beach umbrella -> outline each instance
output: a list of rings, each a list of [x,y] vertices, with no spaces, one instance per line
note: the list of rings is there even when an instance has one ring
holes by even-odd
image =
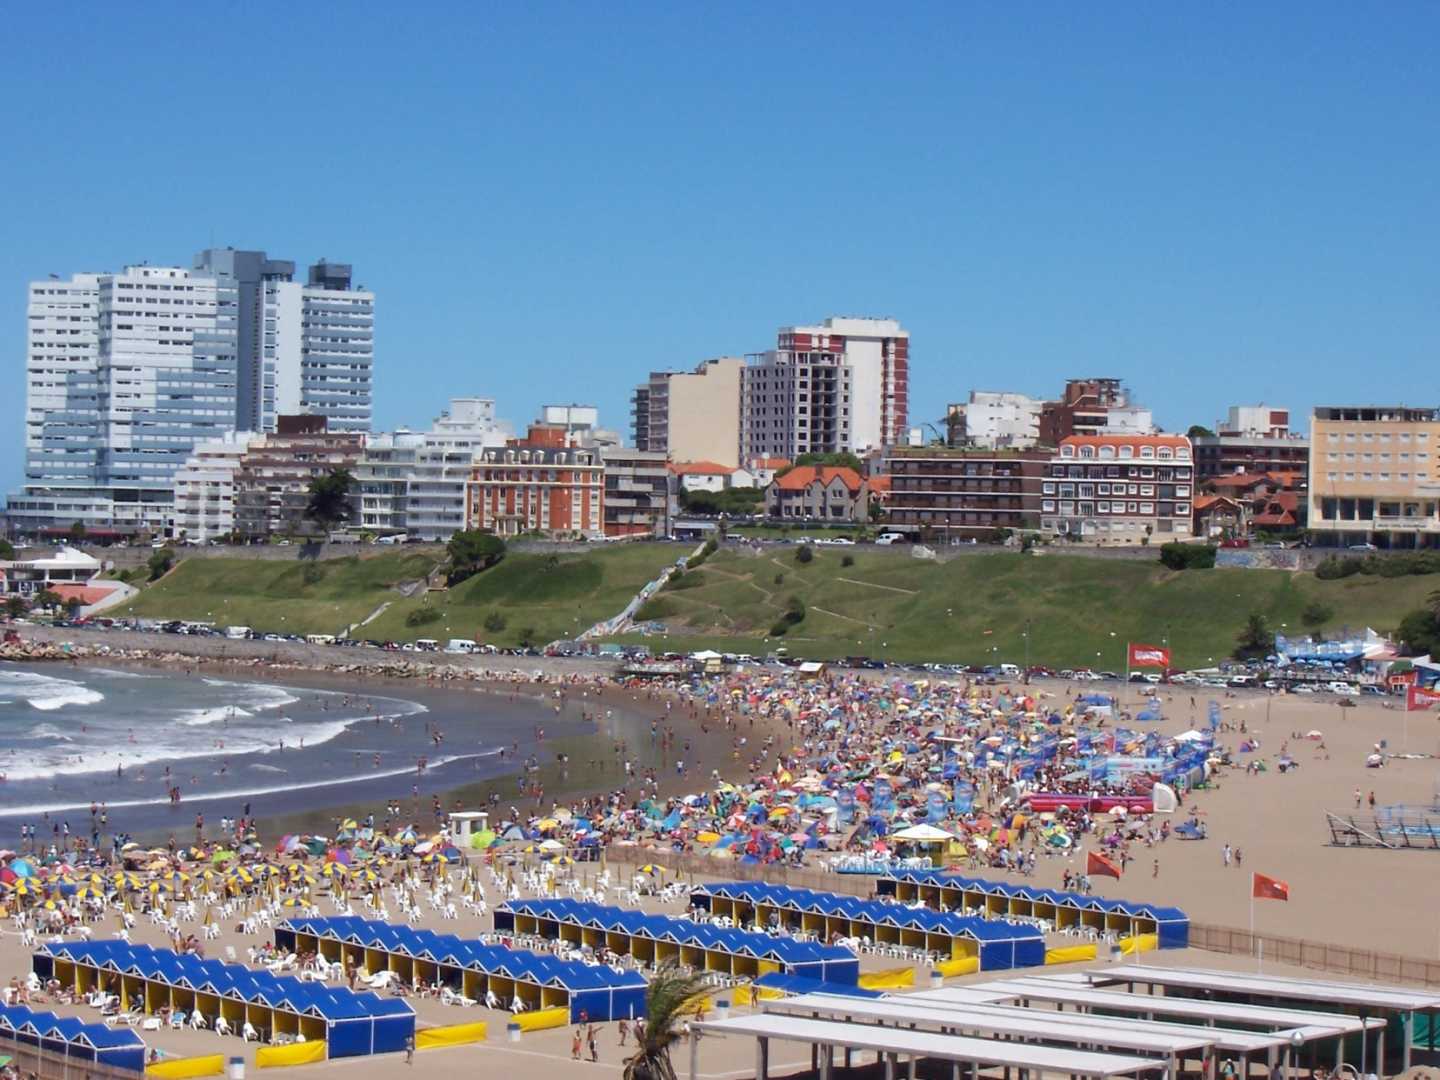
[[[445,855],[438,853],[432,853],[424,856],[421,862],[434,865],[442,865],[446,864],[450,861]]]
[[[350,871],[344,864],[336,862],[327,862],[321,871],[321,875],[329,879],[342,878],[348,875]]]
[[[656,864],[647,864],[640,866],[635,873],[655,876],[659,876],[665,874],[665,868]]]
[[[106,895],[103,889],[97,886],[87,885],[77,889],[74,895],[77,900],[98,899],[104,899]]]

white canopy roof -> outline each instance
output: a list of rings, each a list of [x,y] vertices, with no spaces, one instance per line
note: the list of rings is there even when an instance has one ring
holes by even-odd
[[[1440,1008],[1440,994],[1417,988],[1290,978],[1202,969],[1161,968],[1121,963],[1108,969],[1086,972],[1093,984],[1102,985],[1118,982],[1215,990],[1231,993],[1251,993],[1269,998],[1290,999],[1300,1008],[1307,1003],[1338,1004],[1360,1008],[1406,1011]]]
[[[893,839],[905,841],[935,842],[954,839],[954,835],[927,823],[920,823],[891,834]]]

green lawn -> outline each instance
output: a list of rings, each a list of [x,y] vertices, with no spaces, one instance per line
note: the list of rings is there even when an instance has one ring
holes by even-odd
[[[144,590],[116,614],[205,621],[221,625],[243,625],[270,632],[335,634],[370,614],[384,602],[404,599],[394,586],[423,579],[439,564],[435,556],[399,551],[362,559],[355,556],[316,562],[207,558],[184,559],[165,577]]]
[[[494,567],[444,592],[432,592],[424,599],[399,601],[363,630],[363,637],[387,640],[462,637],[504,646],[517,644],[524,635],[540,642],[572,638],[593,624],[619,613],[647,582],[654,580],[664,567],[692,552],[692,545],[633,543],[596,547],[577,554],[510,553]],[[411,612],[423,606],[439,613],[438,618],[417,626],[406,623]],[[483,624],[490,614],[499,614],[506,623],[501,631],[488,631]]]
[[[794,547],[768,548],[759,555],[729,550],[718,553],[679,587],[667,588],[643,613],[666,623],[666,637],[626,638],[662,647],[764,652],[782,643],[795,652],[824,658],[849,655],[975,663],[1025,661],[1027,625],[1031,662],[1123,670],[1125,642],[1170,643],[1180,666],[1201,666],[1227,657],[1250,612],[1263,612],[1275,628],[1302,633],[1300,614],[1312,598],[1320,598],[1335,611],[1326,629],[1344,626],[1390,629],[1440,582],[1440,577],[1383,579],[1361,575],[1326,583],[1309,574],[1231,569],[1170,573],[1157,564],[1067,556],[1002,553],[963,556],[941,564],[893,554],[817,547],[811,564],[796,563]],[[790,596],[799,596],[808,613],[781,641],[766,636]],[[840,565],[848,554],[854,565]]]

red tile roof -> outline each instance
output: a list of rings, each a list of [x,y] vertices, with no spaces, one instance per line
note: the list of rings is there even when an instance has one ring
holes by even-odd
[[[801,491],[817,480],[827,487],[834,479],[839,479],[848,491],[855,492],[859,490],[863,482],[857,471],[847,467],[823,466],[798,466],[772,482],[782,491]]]
[[[55,593],[66,603],[73,598],[77,598],[85,606],[90,606],[109,596],[119,587],[119,583],[111,583],[85,585],[74,583],[58,583],[49,587]]]
[[[691,462],[672,463],[669,468],[678,475],[732,475],[737,469],[710,461]]]
[[[891,476],[888,474],[871,476],[868,481],[869,488],[872,493],[879,494],[888,494],[891,489]]]

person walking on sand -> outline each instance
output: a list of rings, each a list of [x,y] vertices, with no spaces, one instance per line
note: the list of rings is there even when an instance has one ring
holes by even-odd
[[[588,1050],[591,1063],[598,1063],[598,1054],[597,1027],[592,1025],[588,1029],[586,1039],[587,1037]]]
[[[1354,805],[1356,809],[1360,809],[1362,802],[1362,794],[1361,789],[1357,786],[1354,790]]]
[[[626,1043],[626,1039],[629,1032],[629,1024],[627,1019],[622,1017],[618,1023],[619,1047],[625,1047]]]
[[[1158,858],[1153,861],[1152,878],[1158,879],[1160,866]]]
[[[1223,866],[1228,868],[1231,864],[1232,858],[1232,848],[1228,843],[1223,846],[1222,853],[1222,862]]]
[[[577,1027],[574,1032],[572,1040],[572,1060],[581,1060],[582,1040],[582,1029]]]
[[[1368,802],[1369,808],[1373,811],[1376,805],[1376,798],[1375,793],[1372,789],[1368,795]]]

